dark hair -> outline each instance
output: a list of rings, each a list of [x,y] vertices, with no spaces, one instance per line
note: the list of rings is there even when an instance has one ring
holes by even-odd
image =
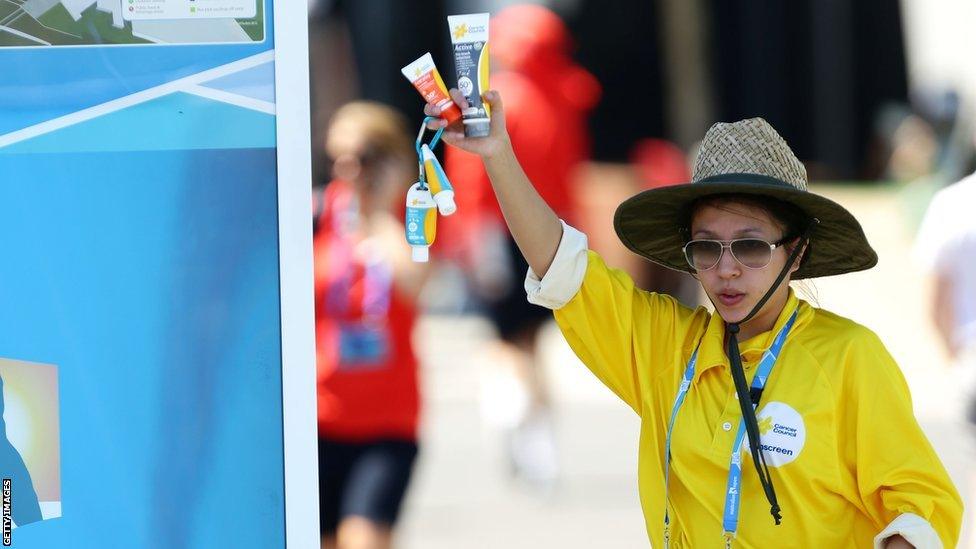
[[[727,193],[710,195],[696,199],[687,206],[682,217],[686,238],[690,237],[690,231],[692,216],[697,209],[703,206],[717,206],[723,203],[732,202],[754,207],[763,210],[768,213],[773,220],[784,228],[783,239],[791,239],[805,235],[814,219],[801,208],[791,203],[763,195],[740,193]],[[810,255],[811,243],[808,243],[800,264],[802,265]]]

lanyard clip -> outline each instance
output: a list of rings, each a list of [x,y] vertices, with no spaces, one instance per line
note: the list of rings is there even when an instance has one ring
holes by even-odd
[[[671,534],[671,530],[670,525],[666,523],[664,527],[664,549],[669,549],[670,543]]]
[[[725,543],[725,549],[731,549],[732,547],[733,540],[734,536],[734,534],[730,532],[725,532],[723,536]]]

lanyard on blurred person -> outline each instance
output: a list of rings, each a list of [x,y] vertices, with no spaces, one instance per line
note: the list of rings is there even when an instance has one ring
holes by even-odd
[[[358,367],[384,363],[391,349],[389,339],[388,314],[391,306],[393,278],[391,268],[368,239],[358,243],[356,235],[360,224],[356,197],[351,193],[338,194],[329,206],[328,216],[331,223],[328,248],[329,262],[338,276],[329,284],[322,304],[329,315],[336,319],[338,330],[338,347],[341,367]],[[359,293],[353,290],[357,283],[362,284]]]
[[[723,535],[726,547],[730,548],[737,531],[740,505],[741,477],[741,452],[745,435],[745,422],[740,419],[738,430],[732,447],[723,516]],[[693,380],[698,353],[696,348],[686,368],[673,406],[666,433],[664,464],[665,486],[664,547],[668,548],[670,543],[669,491],[669,475],[671,455],[670,450],[672,432],[677,414],[684,401]],[[753,393],[762,391],[780,353],[786,338],[796,319],[799,310],[795,310],[786,323],[777,334],[771,346],[763,355],[752,381],[751,388]],[[758,404],[757,400],[751,403],[754,410]]]

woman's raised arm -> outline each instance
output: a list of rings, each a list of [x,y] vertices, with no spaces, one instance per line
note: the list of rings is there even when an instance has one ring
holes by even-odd
[[[525,174],[514,153],[505,123],[504,109],[500,95],[497,91],[487,91],[484,98],[491,108],[491,131],[488,137],[466,138],[460,123],[446,129],[442,138],[446,143],[481,157],[507,225],[521,252],[534,272],[540,277],[544,276],[551,264],[562,236],[562,225],[554,212],[538,193]],[[468,106],[465,98],[457,89],[451,89],[451,96],[462,110]],[[430,116],[439,116],[440,110],[436,106],[428,104],[424,112]],[[446,119],[429,123],[431,128],[439,128],[446,125]]]

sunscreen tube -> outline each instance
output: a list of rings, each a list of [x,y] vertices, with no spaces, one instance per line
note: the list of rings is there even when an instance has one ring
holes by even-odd
[[[420,181],[411,186],[407,194],[406,201],[405,229],[406,239],[411,248],[411,254],[413,262],[427,262],[429,258],[429,247],[434,241],[436,234],[436,225],[437,215],[436,204],[429,189],[423,186]]]
[[[453,214],[457,208],[454,198],[454,191],[441,165],[427,144],[421,145],[424,164],[425,176],[434,200],[441,215],[447,216]]]
[[[490,107],[483,102],[481,95],[488,89],[489,61],[488,45],[489,35],[489,13],[472,14],[448,16],[448,20],[454,53],[458,89],[467,99],[468,107],[462,111],[464,127],[466,137],[483,137],[490,134]]]
[[[461,118],[461,112],[459,108],[450,97],[446,86],[434,63],[431,54],[428,52],[418,59],[401,69],[402,73],[414,86],[426,102],[433,104],[441,108],[440,117],[446,119],[450,124]]]

